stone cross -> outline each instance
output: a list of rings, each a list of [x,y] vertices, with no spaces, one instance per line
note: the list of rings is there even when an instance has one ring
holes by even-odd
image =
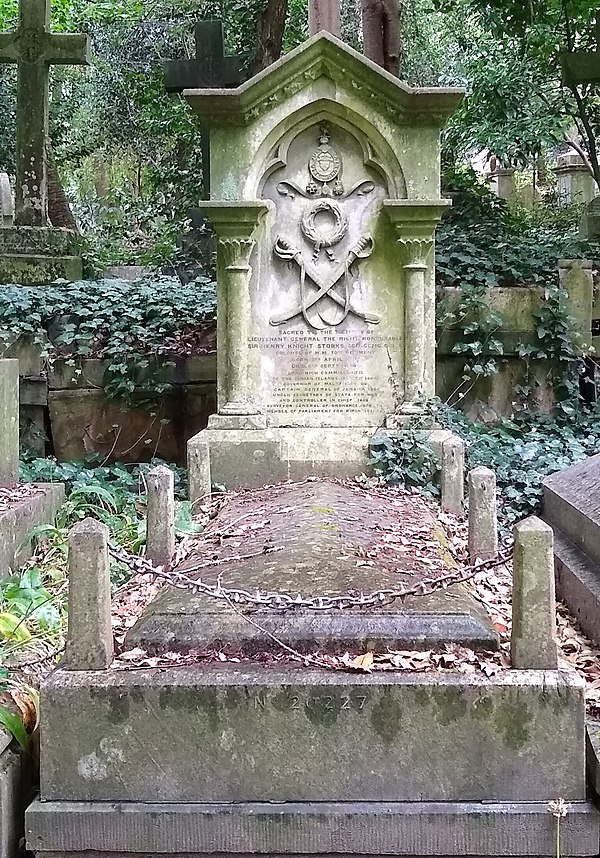
[[[167,92],[180,93],[187,89],[222,88],[238,87],[244,80],[241,60],[237,57],[224,56],[222,21],[218,20],[199,21],[195,26],[196,57],[191,59],[173,60],[164,63],[165,87]],[[204,198],[208,200],[210,193],[210,151],[208,134],[204,130],[201,135]]]
[[[309,0],[309,30],[311,36],[325,30],[341,39],[340,4],[339,0]]]
[[[218,20],[199,21],[195,26],[196,57],[191,59],[173,60],[164,63],[165,87],[168,92],[181,92],[186,89],[207,88],[227,88],[239,86],[243,80],[242,65],[239,57],[224,56],[222,21]]]
[[[89,38],[81,34],[55,34],[50,32],[50,0],[20,0],[18,30],[0,34],[0,63],[16,63],[18,71],[17,94],[17,136],[15,226],[47,226],[47,170],[45,149],[48,130],[49,64],[87,64],[89,60]]]
[[[583,84],[600,84],[600,13],[596,14],[596,38],[599,50],[589,51],[566,52],[561,55],[561,62],[563,73],[563,84],[567,86],[572,87]]]

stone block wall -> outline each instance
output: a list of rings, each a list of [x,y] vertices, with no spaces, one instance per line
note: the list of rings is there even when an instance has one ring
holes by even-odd
[[[167,379],[173,382],[173,390],[162,398],[158,406],[152,406],[139,395],[137,407],[127,408],[104,393],[104,366],[101,360],[85,360],[81,367],[71,367],[64,361],[56,361],[48,370],[45,366],[38,347],[19,340],[5,356],[19,358],[21,374],[21,427],[25,445],[42,454],[52,451],[59,460],[80,459],[93,452],[109,459],[143,461],[155,456],[185,464],[187,439],[207,426],[208,416],[216,411],[216,354],[178,359],[165,370]],[[482,378],[473,386],[461,384],[465,357],[452,351],[461,338],[460,331],[450,328],[437,330],[436,393],[443,401],[460,399],[460,405],[472,418],[492,421],[511,414],[516,400],[515,388],[526,383],[531,389],[528,399],[530,407],[550,411],[554,403],[551,361],[532,359],[528,364],[518,356],[519,344],[539,345],[534,314],[543,305],[542,287],[512,287],[489,289],[486,296],[490,308],[502,317],[502,325],[493,335],[503,343],[504,353],[498,360],[498,371],[491,377]],[[584,346],[591,344],[593,282],[591,267],[581,262],[560,264],[560,277],[568,295],[565,301],[567,312],[573,316]],[[460,290],[446,287],[438,297],[451,307],[460,303]]]

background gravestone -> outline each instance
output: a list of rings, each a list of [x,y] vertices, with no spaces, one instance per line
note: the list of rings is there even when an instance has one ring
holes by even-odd
[[[13,225],[14,211],[14,204],[9,176],[5,172],[0,172],[0,227],[9,227]]]

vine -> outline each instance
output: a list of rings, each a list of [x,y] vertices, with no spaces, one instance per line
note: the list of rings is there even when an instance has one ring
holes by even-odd
[[[214,282],[202,277],[184,286],[175,278],[156,277],[132,282],[105,280],[66,283],[61,281],[45,287],[0,286],[0,350],[3,354],[21,338],[42,347],[44,356],[50,363],[61,357],[70,365],[81,368],[83,359],[99,358],[105,361],[104,388],[108,396],[130,402],[134,394],[155,400],[172,386],[166,379],[166,371],[175,356],[201,354],[214,349],[214,326],[210,324],[216,314],[216,291]]]

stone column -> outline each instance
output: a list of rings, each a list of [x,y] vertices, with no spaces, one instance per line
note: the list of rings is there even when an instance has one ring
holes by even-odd
[[[424,393],[426,339],[425,324],[425,296],[427,264],[426,259],[433,246],[433,241],[402,238],[398,240],[404,248],[406,261],[403,267],[405,278],[405,362],[404,387],[405,405],[417,402]]]
[[[19,476],[19,361],[15,359],[1,359],[0,364],[0,484],[9,485],[18,482]]]
[[[581,344],[583,348],[588,348],[591,344],[592,310],[594,291],[593,264],[591,260],[581,259],[559,259],[558,264],[560,286],[565,290],[565,299],[567,312],[577,321],[577,332],[581,337]]]
[[[110,572],[108,549],[108,527],[95,519],[88,518],[76,524],[71,530],[69,536],[69,571],[68,626],[65,667],[74,670],[105,670],[110,666],[114,654],[111,615]]]
[[[220,413],[230,415],[247,415],[256,413],[257,409],[249,394],[249,356],[248,341],[251,309],[250,298],[250,280],[252,272],[249,262],[252,251],[256,245],[253,239],[227,238],[219,238],[218,248],[224,279],[224,290],[226,294],[227,356],[227,373],[226,400],[219,408]]]
[[[0,171],[0,227],[11,227],[13,223],[14,213],[14,205],[9,177],[6,173]]]
[[[493,187],[497,196],[501,199],[509,201],[513,199],[516,195],[515,172],[515,168],[500,168],[488,176],[490,181],[495,180]]]
[[[405,353],[403,403],[400,410],[410,414],[419,409],[415,402],[422,396],[429,398],[435,395],[434,357],[435,353],[435,287],[433,275],[434,258],[433,253],[435,228],[444,210],[451,202],[444,200],[402,200],[384,200],[384,209],[395,231],[401,254],[401,263],[404,275],[404,321]]]
[[[256,244],[255,233],[269,208],[268,202],[258,200],[235,203],[212,201],[204,202],[198,211],[210,221],[218,237],[217,252],[218,315],[217,322],[217,348],[218,414],[228,416],[247,416],[259,413],[259,407],[254,397],[254,385],[251,376],[249,338],[252,315],[251,291],[253,279],[257,274],[249,263]]]
[[[339,38],[341,37],[340,8],[340,0],[309,0],[309,31],[311,36],[316,34],[324,30],[328,31]]]
[[[189,489],[189,499],[192,506],[203,499],[210,500],[211,492],[211,478],[210,451],[208,442],[199,436],[195,436],[188,444],[187,453],[187,458]]]
[[[558,156],[556,169],[557,183],[557,194],[562,204],[577,203],[588,203],[593,199],[596,193],[596,185],[593,177],[580,155],[572,151]]]
[[[486,561],[496,559],[498,552],[497,504],[496,497],[496,477],[493,470],[483,467],[478,467],[471,470],[468,475],[469,512],[468,519],[468,550],[470,562],[473,563],[477,560]]]
[[[512,667],[519,669],[557,670],[558,666],[553,540],[553,528],[533,515],[514,527],[514,537],[511,651]]]
[[[156,566],[167,566],[171,563],[175,548],[175,510],[174,487],[174,472],[166,466],[158,466],[150,471],[147,475],[147,515],[146,538],[146,556]]]

